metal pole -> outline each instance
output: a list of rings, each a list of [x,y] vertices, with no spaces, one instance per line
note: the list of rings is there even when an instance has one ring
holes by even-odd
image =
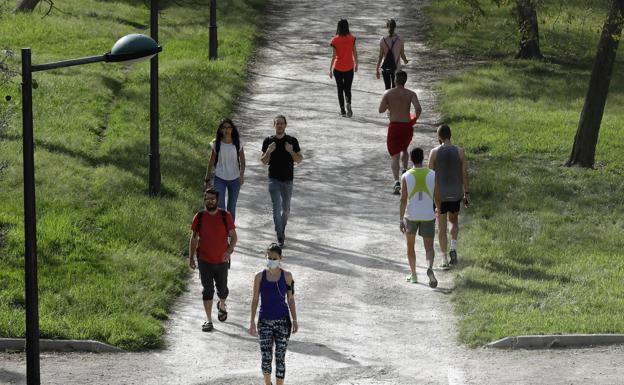
[[[159,95],[158,72],[158,54],[150,59],[150,142],[149,165],[149,192],[150,196],[156,196],[160,194],[161,177],[160,168],[159,141]],[[158,11],[159,9],[158,0],[151,0],[150,17],[150,30],[151,36],[154,41],[158,42]]]
[[[217,59],[217,27],[216,23],[217,3],[216,5],[217,0],[210,0],[210,15],[209,38],[209,59],[212,60]]]
[[[21,52],[22,58],[22,109],[23,131],[23,162],[24,184],[24,211],[25,233],[25,284],[26,306],[26,344],[27,366],[27,385],[40,385],[39,338],[37,266],[35,190],[34,163],[33,123],[32,104],[32,86],[31,53],[30,48],[23,48]]]

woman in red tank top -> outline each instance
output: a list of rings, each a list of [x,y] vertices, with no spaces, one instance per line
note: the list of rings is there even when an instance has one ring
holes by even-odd
[[[358,59],[356,47],[356,39],[349,31],[348,21],[342,18],[337,25],[336,35],[331,39],[330,44],[333,48],[333,52],[330,64],[329,78],[334,77],[337,85],[338,98],[341,116],[352,117],[351,100],[351,90],[354,74],[357,70],[358,66]],[[345,107],[345,98],[346,100],[346,110]]]

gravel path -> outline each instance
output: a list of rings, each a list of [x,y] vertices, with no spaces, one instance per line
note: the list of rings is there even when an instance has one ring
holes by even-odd
[[[248,166],[237,215],[240,239],[230,271],[229,320],[210,334],[199,331],[204,317],[200,299],[200,284],[196,276],[189,284],[189,291],[180,298],[169,322],[166,349],[144,353],[106,354],[41,354],[42,384],[261,384],[260,353],[256,339],[247,335],[252,276],[263,267],[263,250],[274,238],[265,167],[258,161],[262,139],[272,133],[272,116],[282,112],[289,120],[287,132],[298,137],[305,159],[295,170],[295,186],[285,252],[285,268],[293,272],[296,282],[300,332],[292,336],[287,357],[287,384],[543,384],[620,383],[624,375],[624,348],[500,352],[458,346],[449,294],[453,291],[451,273],[437,272],[440,285],[435,291],[424,284],[410,285],[403,280],[408,271],[403,238],[398,229],[398,198],[390,193],[392,181],[385,144],[386,118],[376,112],[383,89],[383,81],[375,79],[374,70],[379,37],[384,31],[384,18],[396,15],[399,34],[407,40],[406,53],[411,62],[405,68],[409,75],[407,87],[418,91],[424,110],[413,140],[427,150],[434,145],[434,126],[439,120],[432,83],[458,69],[458,64],[446,55],[428,51],[422,44],[423,29],[422,0],[359,1],[355,0],[331,1],[275,0],[269,10],[268,33],[256,56],[248,93],[242,97],[235,119],[243,129]],[[357,38],[361,65],[353,86],[353,119],[340,118],[338,114],[334,82],[327,77],[330,55],[329,42],[339,17],[347,17]],[[0,383],[25,384],[25,362],[22,354],[0,354]],[[417,249],[419,278],[426,283],[422,246]]]

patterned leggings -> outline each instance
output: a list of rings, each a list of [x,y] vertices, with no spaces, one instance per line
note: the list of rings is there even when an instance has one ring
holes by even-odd
[[[271,374],[272,368],[273,344],[275,344],[276,378],[285,378],[285,357],[288,341],[290,334],[290,328],[288,319],[284,318],[276,320],[269,320],[259,319],[257,328],[262,358],[262,370],[263,374]]]

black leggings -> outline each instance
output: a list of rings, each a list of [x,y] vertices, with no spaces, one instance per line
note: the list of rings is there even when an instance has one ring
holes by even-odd
[[[387,90],[393,88],[395,88],[395,71],[388,71],[382,70],[383,81],[384,81],[386,91]]]
[[[334,68],[333,73],[337,86],[338,98],[341,112],[345,112],[345,96],[346,98],[346,103],[351,105],[351,88],[353,80],[354,74],[353,70],[343,72],[335,69]]]

